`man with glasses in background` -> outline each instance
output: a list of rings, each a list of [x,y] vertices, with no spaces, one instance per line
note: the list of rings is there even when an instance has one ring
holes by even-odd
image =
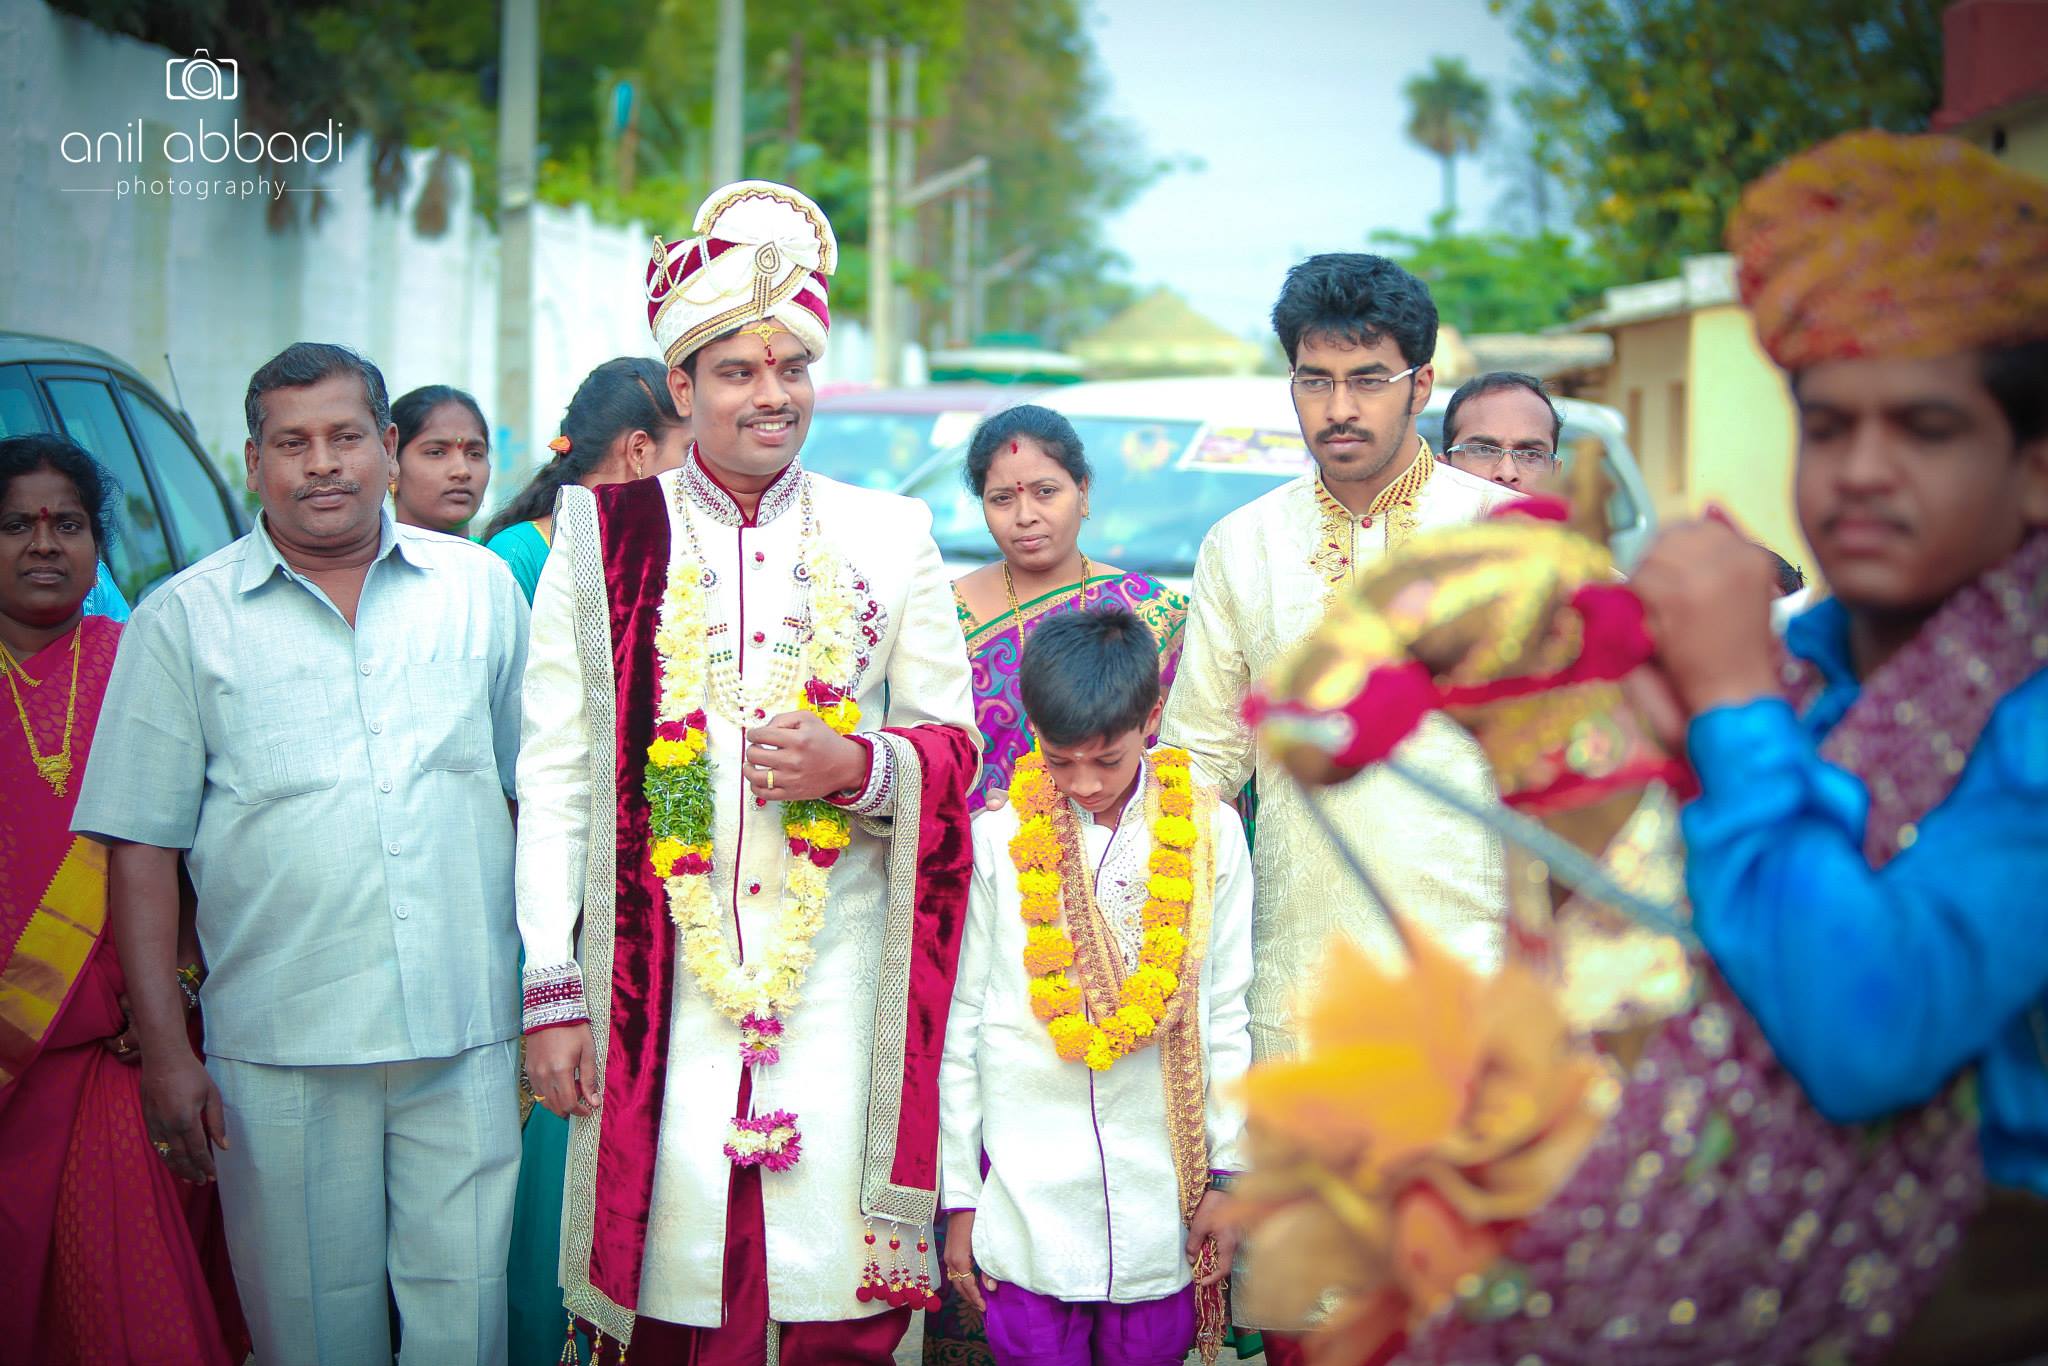
[[[1229,514],[1207,533],[1198,558],[1182,664],[1162,725],[1164,742],[1190,751],[1201,781],[1231,793],[1256,783],[1254,969],[1250,1000],[1255,1058],[1283,1055],[1295,1049],[1293,1003],[1315,984],[1330,934],[1341,931],[1383,956],[1398,952],[1386,915],[1343,866],[1318,827],[1303,792],[1257,749],[1240,713],[1250,683],[1318,626],[1328,605],[1361,571],[1421,529],[1469,523],[1516,496],[1509,490],[1436,460],[1415,425],[1431,394],[1438,316],[1425,284],[1396,264],[1378,256],[1348,253],[1314,256],[1290,270],[1272,317],[1290,364],[1294,406],[1316,469]],[[1420,926],[1467,962],[1488,971],[1499,961],[1506,904],[1502,851],[1490,831],[1416,791],[1393,773],[1374,768],[1318,798],[1412,925]],[[1401,760],[1483,804],[1495,799],[1486,763],[1472,737],[1440,715],[1430,718],[1400,752]],[[1267,1334],[1268,1360],[1280,1366],[1302,1360],[1299,1344]]]
[[[1467,380],[1454,394],[1447,407],[1443,424],[1444,461],[1460,470],[1521,492],[1532,491],[1556,474],[1562,420],[1540,380],[1527,374],[1498,370]]]

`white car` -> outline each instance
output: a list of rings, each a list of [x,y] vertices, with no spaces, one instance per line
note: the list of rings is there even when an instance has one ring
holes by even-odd
[[[1066,415],[1075,426],[1094,472],[1087,548],[1110,564],[1143,571],[1185,590],[1202,538],[1227,513],[1313,467],[1284,377],[1270,376],[1167,379],[1087,383],[1044,391],[1032,399]],[[1594,434],[1606,443],[1608,472],[1616,487],[1610,505],[1613,550],[1624,569],[1639,558],[1654,531],[1654,513],[1618,413],[1600,405],[1560,398],[1566,460],[1576,437]],[[956,575],[996,557],[978,502],[963,481],[965,440],[935,455],[899,489],[925,500],[934,508],[934,534],[951,571]],[[1424,435],[1438,450],[1449,390],[1439,387],[1418,423]]]

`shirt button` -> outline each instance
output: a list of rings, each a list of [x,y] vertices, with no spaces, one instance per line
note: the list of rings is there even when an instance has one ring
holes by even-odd
[[[755,720],[765,719],[766,712],[760,708],[755,708],[752,713]]]
[[[387,847],[389,855],[397,856],[401,851],[400,843],[392,842]]]
[[[749,883],[748,892],[749,896],[758,896],[761,892],[761,884],[758,882]]]
[[[755,567],[759,567],[765,563],[765,554],[761,551],[757,550],[753,553],[752,562]]]
[[[754,799],[754,803],[757,808],[764,807],[768,804],[768,799],[764,796],[757,795]]]
[[[758,647],[765,644],[766,637],[764,632],[760,631],[752,632],[751,641],[752,645]]]
[[[393,785],[390,779],[386,778],[381,780],[378,785],[381,792],[388,793],[392,791]]]
[[[397,919],[403,920],[409,917],[409,910],[405,905],[400,905],[394,908],[394,914]]]
[[[381,721],[376,720],[372,720],[369,724],[368,728],[372,734],[381,734],[382,728]]]
[[[365,676],[369,676],[372,672],[372,667],[370,663],[364,662],[359,667],[360,673]]]

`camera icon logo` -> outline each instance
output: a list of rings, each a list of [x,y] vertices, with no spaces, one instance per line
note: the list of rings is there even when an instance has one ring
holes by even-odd
[[[213,59],[204,48],[195,50],[191,58],[171,58],[166,61],[166,97],[175,101],[235,101],[239,92],[239,68],[236,59]]]

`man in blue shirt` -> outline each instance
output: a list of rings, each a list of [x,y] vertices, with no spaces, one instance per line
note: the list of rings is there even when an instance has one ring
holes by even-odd
[[[1953,139],[1861,133],[1839,139],[1791,161],[1748,191],[1729,233],[1763,346],[1788,373],[1800,420],[1795,494],[1800,521],[1833,597],[1791,623],[1782,655],[1768,628],[1772,565],[1723,522],[1684,525],[1663,536],[1636,575],[1665,673],[1690,720],[1685,738],[1703,793],[1683,814],[1696,927],[1719,967],[1821,1112],[1841,1123],[1872,1121],[1931,1100],[1966,1069],[1975,1068],[1987,1175],[2002,1190],[1968,1238],[1947,1286],[1902,1345],[1905,1360],[1999,1361],[2044,1349],[2039,1269],[2048,1228],[2048,918],[2048,330],[2048,187]]]

